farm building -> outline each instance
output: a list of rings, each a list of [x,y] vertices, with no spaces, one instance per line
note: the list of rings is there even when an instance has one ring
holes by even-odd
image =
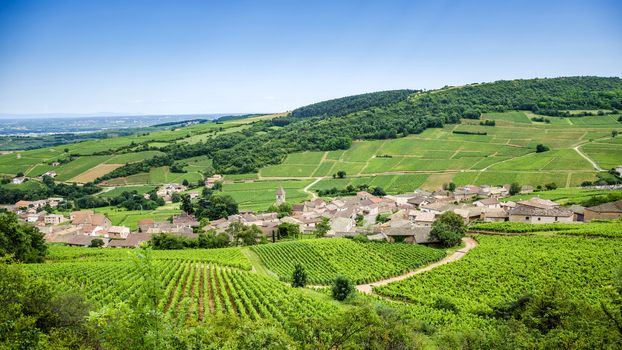
[[[49,214],[44,216],[44,222],[45,224],[58,225],[63,222],[67,220],[63,215],[55,214]]]
[[[610,220],[620,218],[622,215],[622,200],[614,202],[604,203],[596,206],[590,207],[584,209],[584,221],[587,222],[597,219],[604,220]]]
[[[150,240],[152,235],[147,233],[135,233],[131,234],[125,239],[117,240],[119,239],[111,240],[107,246],[113,248],[133,248],[137,247],[142,243]]]
[[[534,198],[527,200],[518,202],[516,206],[509,211],[509,221],[537,224],[544,223],[556,223],[554,222],[568,223],[573,222],[574,214],[571,210],[563,207],[557,203],[549,200],[545,200],[538,198]]]
[[[22,176],[23,177],[16,177],[12,179],[12,183],[15,184],[22,184],[26,179],[26,178]]]
[[[503,209],[499,208],[483,208],[481,214],[480,219],[485,222],[499,222],[508,221],[509,216],[507,211]]]

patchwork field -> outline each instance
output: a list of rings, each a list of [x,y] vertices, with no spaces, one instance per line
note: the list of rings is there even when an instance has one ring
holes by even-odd
[[[350,149],[344,151],[291,153],[282,164],[263,168],[260,172],[260,177],[305,177],[309,178],[330,177],[338,171],[345,171],[350,179],[337,182],[331,179],[324,179],[315,185],[312,189],[344,188],[348,185],[364,183],[382,187],[390,193],[409,191],[421,186],[427,189],[435,189],[448,182],[452,181],[459,185],[469,183],[494,185],[515,182],[536,186],[554,182],[561,187],[577,186],[584,181],[595,180],[595,171],[589,161],[572,148],[578,146],[593,160],[606,169],[622,164],[622,141],[611,137],[611,130],[622,127],[615,116],[560,118],[549,117],[552,123],[534,122],[531,114],[516,111],[503,113],[489,113],[482,115],[481,120],[495,120],[496,126],[480,126],[479,121],[465,120],[459,125],[448,125],[441,129],[429,129],[420,134],[392,140],[355,141]],[[536,153],[534,148],[540,143],[551,147],[549,152]],[[453,132],[485,132],[487,135],[462,134]]]
[[[610,131],[622,128],[615,115],[565,118],[549,117],[550,123],[532,121],[536,116],[527,112],[514,111],[502,113],[489,113],[482,115],[481,120],[494,120],[497,126],[481,126],[477,120],[463,120],[461,124],[426,130],[420,134],[397,139],[365,141],[354,141],[349,150],[322,152],[307,152],[290,154],[282,164],[262,168],[258,174],[237,174],[225,176],[225,193],[233,195],[243,209],[264,209],[274,201],[274,191],[282,179],[297,179],[302,181],[288,183],[288,200],[293,201],[304,200],[310,195],[301,190],[312,181],[320,179],[310,190],[317,190],[362,185],[379,186],[389,193],[408,192],[420,187],[431,190],[441,187],[444,183],[500,185],[513,182],[535,186],[554,183],[559,187],[574,187],[584,182],[596,180],[596,172],[591,163],[575,150],[577,146],[588,157],[605,170],[622,164],[622,137],[613,138]],[[211,123],[194,125],[180,129],[159,131],[139,136],[82,142],[64,147],[50,148],[0,155],[0,174],[11,176],[21,171],[30,176],[39,176],[49,170],[57,171],[59,181],[86,182],[91,181],[123,164],[139,161],[163,154],[157,150],[114,154],[114,149],[144,142],[161,148],[173,142],[195,143],[218,134],[239,130],[255,120],[274,117],[263,116],[255,118],[228,121],[222,124]],[[150,171],[108,181],[109,186],[148,185],[201,181],[204,173],[212,170],[212,160],[204,156],[176,161],[187,173],[172,173],[168,167],[155,168]],[[52,162],[71,155],[81,154],[70,162],[54,168]],[[535,147],[539,142],[552,148],[549,152],[535,153]],[[346,179],[332,179],[338,171],[346,171]],[[113,151],[112,155],[89,155],[101,151]],[[486,135],[463,134],[454,132],[485,132]],[[262,182],[256,185],[243,183],[258,180]]]

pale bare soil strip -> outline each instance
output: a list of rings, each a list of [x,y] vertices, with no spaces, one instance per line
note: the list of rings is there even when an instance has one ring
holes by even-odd
[[[124,166],[124,164],[100,164],[72,178],[69,182],[73,182],[84,183],[93,181],[98,178],[120,167]]]

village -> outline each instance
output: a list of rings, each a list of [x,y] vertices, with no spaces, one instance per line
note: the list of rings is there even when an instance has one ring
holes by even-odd
[[[244,211],[237,214],[203,223],[192,216],[183,212],[163,222],[145,218],[138,221],[138,229],[133,231],[128,227],[115,225],[103,214],[88,210],[75,211],[66,216],[62,213],[48,213],[64,203],[64,199],[56,197],[33,201],[22,200],[4,208],[17,214],[19,219],[35,226],[43,233],[47,242],[62,243],[72,246],[97,246],[115,248],[132,248],[150,240],[152,236],[165,233],[186,238],[196,238],[199,232],[225,233],[231,224],[237,222],[247,226],[256,226],[268,242],[279,240],[278,229],[285,224],[296,227],[300,235],[316,235],[321,224],[325,227],[322,237],[352,237],[363,235],[367,240],[424,244],[433,243],[430,237],[432,225],[439,215],[451,211],[461,216],[466,224],[474,222],[501,222],[506,221],[536,224],[588,222],[594,220],[619,218],[622,214],[622,200],[586,208],[578,205],[563,206],[553,201],[539,198],[531,186],[522,186],[519,193],[523,195],[533,194],[532,198],[516,202],[499,200],[510,195],[511,184],[500,187],[467,185],[450,190],[440,190],[429,192],[419,189],[413,192],[395,195],[376,196],[364,191],[357,192],[356,195],[325,200],[319,197],[303,203],[291,205],[291,211],[285,215],[275,212],[260,212]],[[168,202],[185,191],[191,200],[199,196],[198,192],[186,192],[186,186],[178,184],[165,184],[157,190],[157,196]],[[281,187],[275,190],[275,206],[287,203],[287,192]],[[205,180],[205,186],[210,189],[223,178],[217,174]],[[229,236],[230,242],[235,238]]]

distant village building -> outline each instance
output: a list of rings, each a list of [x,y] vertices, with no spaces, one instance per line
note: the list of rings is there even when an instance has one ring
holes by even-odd
[[[214,185],[218,182],[222,182],[223,180],[223,176],[219,174],[216,174],[212,176],[207,178],[205,181],[205,187],[209,188],[213,188]]]
[[[45,173],[41,176],[48,176],[52,178],[56,177],[57,175],[58,174],[54,171],[49,171]]]
[[[574,213],[570,210],[562,206],[555,202],[538,198],[534,198],[527,200],[518,202],[516,206],[509,211],[509,221],[538,224],[543,223],[553,223],[557,222],[566,223],[573,222]]]
[[[26,179],[26,178],[22,176],[23,177],[16,177],[12,179],[12,184],[22,184]]]
[[[105,237],[112,238],[123,238],[123,239],[127,238],[130,234],[130,230],[128,227],[122,226],[111,226],[106,230],[106,234],[104,234]]]
[[[276,190],[276,204],[278,205],[282,204],[286,202],[286,193],[282,186]]]
[[[172,195],[175,193],[180,193],[184,191],[186,191],[187,187],[179,184],[167,184],[162,186],[156,191],[156,195],[161,198],[168,202],[172,201]]]
[[[618,201],[606,203],[590,207],[584,208],[584,221],[587,222],[598,219],[599,220],[612,220],[620,218],[622,215],[622,200],[618,200]]]
[[[47,224],[54,225],[58,225],[68,220],[62,215],[56,214],[49,214],[44,216],[44,223]]]
[[[70,219],[73,225],[79,226],[85,235],[90,235],[94,236],[98,235],[100,231],[106,230],[112,226],[111,222],[105,215],[96,213],[87,209],[86,211],[78,211],[70,213]]]

